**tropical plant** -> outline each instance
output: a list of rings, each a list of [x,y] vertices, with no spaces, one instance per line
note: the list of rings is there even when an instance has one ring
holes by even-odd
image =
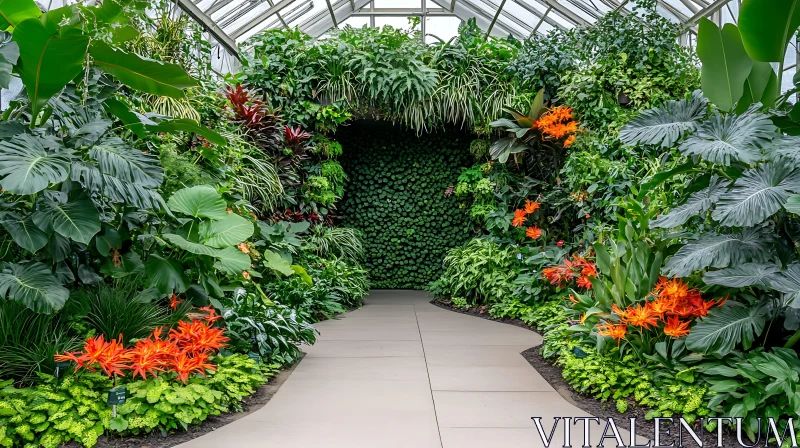
[[[306,247],[314,251],[321,257],[326,258],[332,256],[348,257],[354,260],[358,260],[362,258],[364,254],[364,249],[360,232],[355,229],[344,227],[330,227],[322,225],[315,225],[310,228],[309,236],[305,240]]]

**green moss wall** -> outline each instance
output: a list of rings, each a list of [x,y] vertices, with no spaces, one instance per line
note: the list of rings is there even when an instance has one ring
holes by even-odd
[[[448,249],[462,244],[470,234],[466,209],[460,209],[454,195],[445,195],[449,187],[454,187],[462,168],[469,166],[472,162],[468,150],[471,138],[465,134],[450,132],[418,136],[413,132],[393,127],[381,122],[357,122],[336,132],[336,140],[343,145],[343,155],[340,160],[349,179],[339,209],[343,224],[363,231],[366,251],[366,265],[374,287],[390,289],[400,288],[423,289],[440,275],[443,257]]]

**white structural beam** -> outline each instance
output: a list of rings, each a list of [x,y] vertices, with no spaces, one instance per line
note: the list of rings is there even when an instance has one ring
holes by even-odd
[[[305,32],[314,37],[318,37],[324,34],[330,29],[335,27],[333,21],[334,16],[337,23],[342,23],[355,12],[360,10],[369,4],[371,0],[353,0],[352,4],[349,0],[342,0],[331,4],[333,15],[328,11],[321,11],[301,24],[300,29]]]
[[[234,31],[230,33],[230,36],[235,39],[240,37],[260,25],[273,15],[279,12],[292,4],[296,0],[281,0],[258,15],[251,20]]]
[[[194,3],[190,0],[174,0],[177,5],[189,16],[196,22],[202,26],[210,35],[232,55],[238,58],[238,47],[234,39],[228,35],[207,15]]]
[[[466,0],[457,0],[452,12],[461,20],[466,21],[474,17],[479,28],[485,30],[489,28],[492,17],[477,6]],[[511,35],[517,38],[523,38],[528,37],[522,35],[517,31],[506,26],[503,22],[498,20],[498,23],[493,27],[491,35],[499,37],[504,37]],[[440,7],[449,9],[452,3],[447,0],[431,0]],[[500,15],[505,18],[510,16],[504,12]],[[498,5],[492,5],[495,7]]]
[[[682,23],[688,27],[693,27],[701,18],[706,17],[716,12],[730,2],[732,0],[717,0],[711,4],[707,7],[699,11],[689,18]]]

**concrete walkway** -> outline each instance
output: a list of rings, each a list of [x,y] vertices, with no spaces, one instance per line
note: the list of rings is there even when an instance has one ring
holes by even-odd
[[[586,416],[585,412],[571,405],[542,378],[519,353],[541,343],[541,336],[528,330],[448,311],[429,304],[430,298],[422,291],[372,291],[363,308],[317,325],[321,333],[317,344],[306,349],[307,355],[267,405],[235,422],[180,446],[187,448],[236,447],[325,448],[450,448],[544,446],[530,417],[542,416],[546,434],[550,432],[555,416],[567,417]],[[584,433],[577,425],[571,431],[574,446],[581,446]],[[552,446],[563,446],[563,428],[559,426]],[[590,431],[596,445],[604,426],[595,426]],[[616,446],[611,439],[606,446]]]

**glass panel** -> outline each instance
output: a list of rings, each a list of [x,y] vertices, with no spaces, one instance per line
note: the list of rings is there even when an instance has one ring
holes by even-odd
[[[422,0],[374,0],[374,5],[376,9],[383,8],[390,8],[397,9],[399,8],[421,10]]]
[[[360,28],[364,26],[369,26],[370,22],[369,17],[355,17],[351,16],[339,25],[340,27],[349,26],[356,28]]]
[[[462,21],[457,17],[448,17],[434,16],[426,18],[426,34],[425,41],[428,43],[433,43],[438,41],[436,37],[442,40],[447,41],[458,34],[458,28]]]
[[[379,16],[375,16],[375,27],[381,27],[385,25],[389,25],[397,29],[409,29],[408,17]]]

